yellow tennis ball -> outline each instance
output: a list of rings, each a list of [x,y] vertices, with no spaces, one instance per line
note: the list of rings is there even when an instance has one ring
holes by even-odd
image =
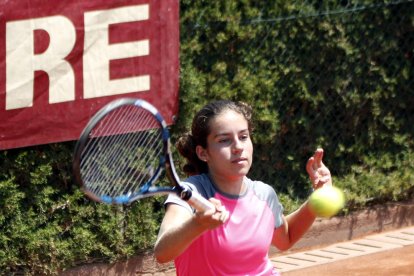
[[[309,199],[309,205],[311,210],[316,216],[328,218],[333,216],[339,212],[343,208],[345,204],[345,197],[343,192],[339,188],[331,186],[325,186],[318,189],[312,193]]]

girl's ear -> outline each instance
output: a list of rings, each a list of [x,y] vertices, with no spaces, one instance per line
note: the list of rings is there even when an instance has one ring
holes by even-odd
[[[198,145],[196,147],[196,153],[199,159],[205,162],[209,161],[208,160],[207,157],[206,148],[205,150],[202,146]]]

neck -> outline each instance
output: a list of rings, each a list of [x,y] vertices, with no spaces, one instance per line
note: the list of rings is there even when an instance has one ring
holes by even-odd
[[[244,177],[245,176],[232,179],[226,178],[222,178],[216,175],[209,174],[210,177],[214,184],[221,192],[232,195],[240,195],[244,194],[246,190],[246,186],[244,182]]]

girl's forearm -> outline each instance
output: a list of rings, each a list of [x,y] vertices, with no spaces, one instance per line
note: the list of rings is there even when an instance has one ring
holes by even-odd
[[[314,213],[310,210],[309,205],[307,200],[300,208],[286,217],[287,222],[289,227],[289,237],[291,245],[295,244],[308,230],[316,219]]]
[[[183,223],[171,226],[167,229],[162,229],[163,226],[161,226],[161,230],[154,247],[154,254],[158,262],[165,263],[173,260],[177,257],[200,235],[205,231],[205,228],[201,225],[192,217]]]

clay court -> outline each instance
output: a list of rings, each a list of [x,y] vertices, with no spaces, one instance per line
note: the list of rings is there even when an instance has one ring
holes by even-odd
[[[379,234],[370,235],[363,238],[341,243],[338,243],[324,247],[307,251],[295,253],[283,256],[279,256],[272,259],[275,265],[283,275],[293,276],[300,275],[317,275],[321,276],[336,275],[413,275],[414,263],[414,227],[410,227]]]
[[[408,247],[400,248],[373,254],[352,258],[323,265],[320,265],[294,271],[283,273],[283,275],[293,276],[298,275],[317,275],[321,276],[336,275],[369,276],[367,275],[385,275],[404,276],[413,275],[414,263],[414,246],[410,246]]]

